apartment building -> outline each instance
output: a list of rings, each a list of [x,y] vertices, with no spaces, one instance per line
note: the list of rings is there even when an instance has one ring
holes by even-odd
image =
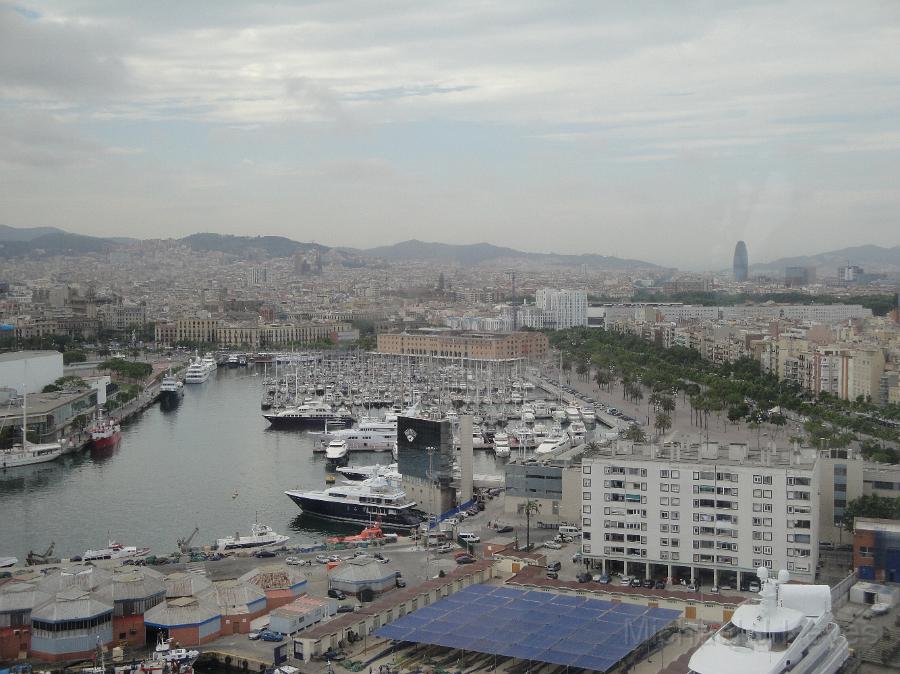
[[[562,329],[587,325],[587,292],[582,290],[558,290],[547,288],[541,288],[536,291],[535,298],[535,305],[545,312],[545,326],[557,329]]]
[[[721,448],[715,443],[699,445],[635,445],[621,441],[582,460],[582,554],[602,569],[647,577],[700,579],[708,584],[740,586],[755,575],[757,568],[788,569],[798,581],[813,582],[818,558],[819,496],[816,450],[757,449],[738,442]]]

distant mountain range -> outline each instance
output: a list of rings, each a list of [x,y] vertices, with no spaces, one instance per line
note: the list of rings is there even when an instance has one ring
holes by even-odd
[[[460,245],[419,241],[414,239],[391,245],[355,251],[362,255],[394,261],[407,260],[436,261],[466,265],[476,265],[501,260],[513,261],[518,260],[573,267],[584,265],[593,268],[612,270],[637,269],[662,269],[659,265],[644,261],[592,254],[572,255],[552,253],[532,253],[486,243]]]
[[[860,266],[868,272],[893,272],[900,271],[900,246],[888,248],[875,245],[864,245],[825,252],[813,255],[788,257],[778,259],[767,263],[751,265],[751,269],[756,272],[762,272],[771,271],[783,274],[786,267],[794,266],[805,267],[823,267],[833,270],[848,264]]]

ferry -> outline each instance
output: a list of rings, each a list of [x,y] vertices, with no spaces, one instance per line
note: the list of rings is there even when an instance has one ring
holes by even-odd
[[[229,550],[242,549],[265,547],[282,544],[289,540],[288,536],[282,535],[273,531],[269,526],[256,522],[251,525],[251,535],[247,536],[241,536],[237,531],[233,536],[217,539],[216,544],[216,548],[221,551]]]

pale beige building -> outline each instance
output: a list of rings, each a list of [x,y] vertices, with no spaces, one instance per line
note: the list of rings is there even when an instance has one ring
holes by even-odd
[[[491,359],[540,358],[548,352],[549,344],[546,335],[538,332],[517,332],[506,334],[478,333],[457,333],[449,331],[433,332],[422,331],[413,333],[382,333],[377,336],[377,350],[382,353],[454,358]]]

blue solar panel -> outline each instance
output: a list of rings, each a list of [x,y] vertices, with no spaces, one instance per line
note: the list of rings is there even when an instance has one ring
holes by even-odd
[[[677,610],[655,609],[582,597],[516,589],[503,586],[472,585],[451,596],[402,618],[375,631],[375,636],[402,641],[411,641],[554,664],[606,671],[680,615]]]

